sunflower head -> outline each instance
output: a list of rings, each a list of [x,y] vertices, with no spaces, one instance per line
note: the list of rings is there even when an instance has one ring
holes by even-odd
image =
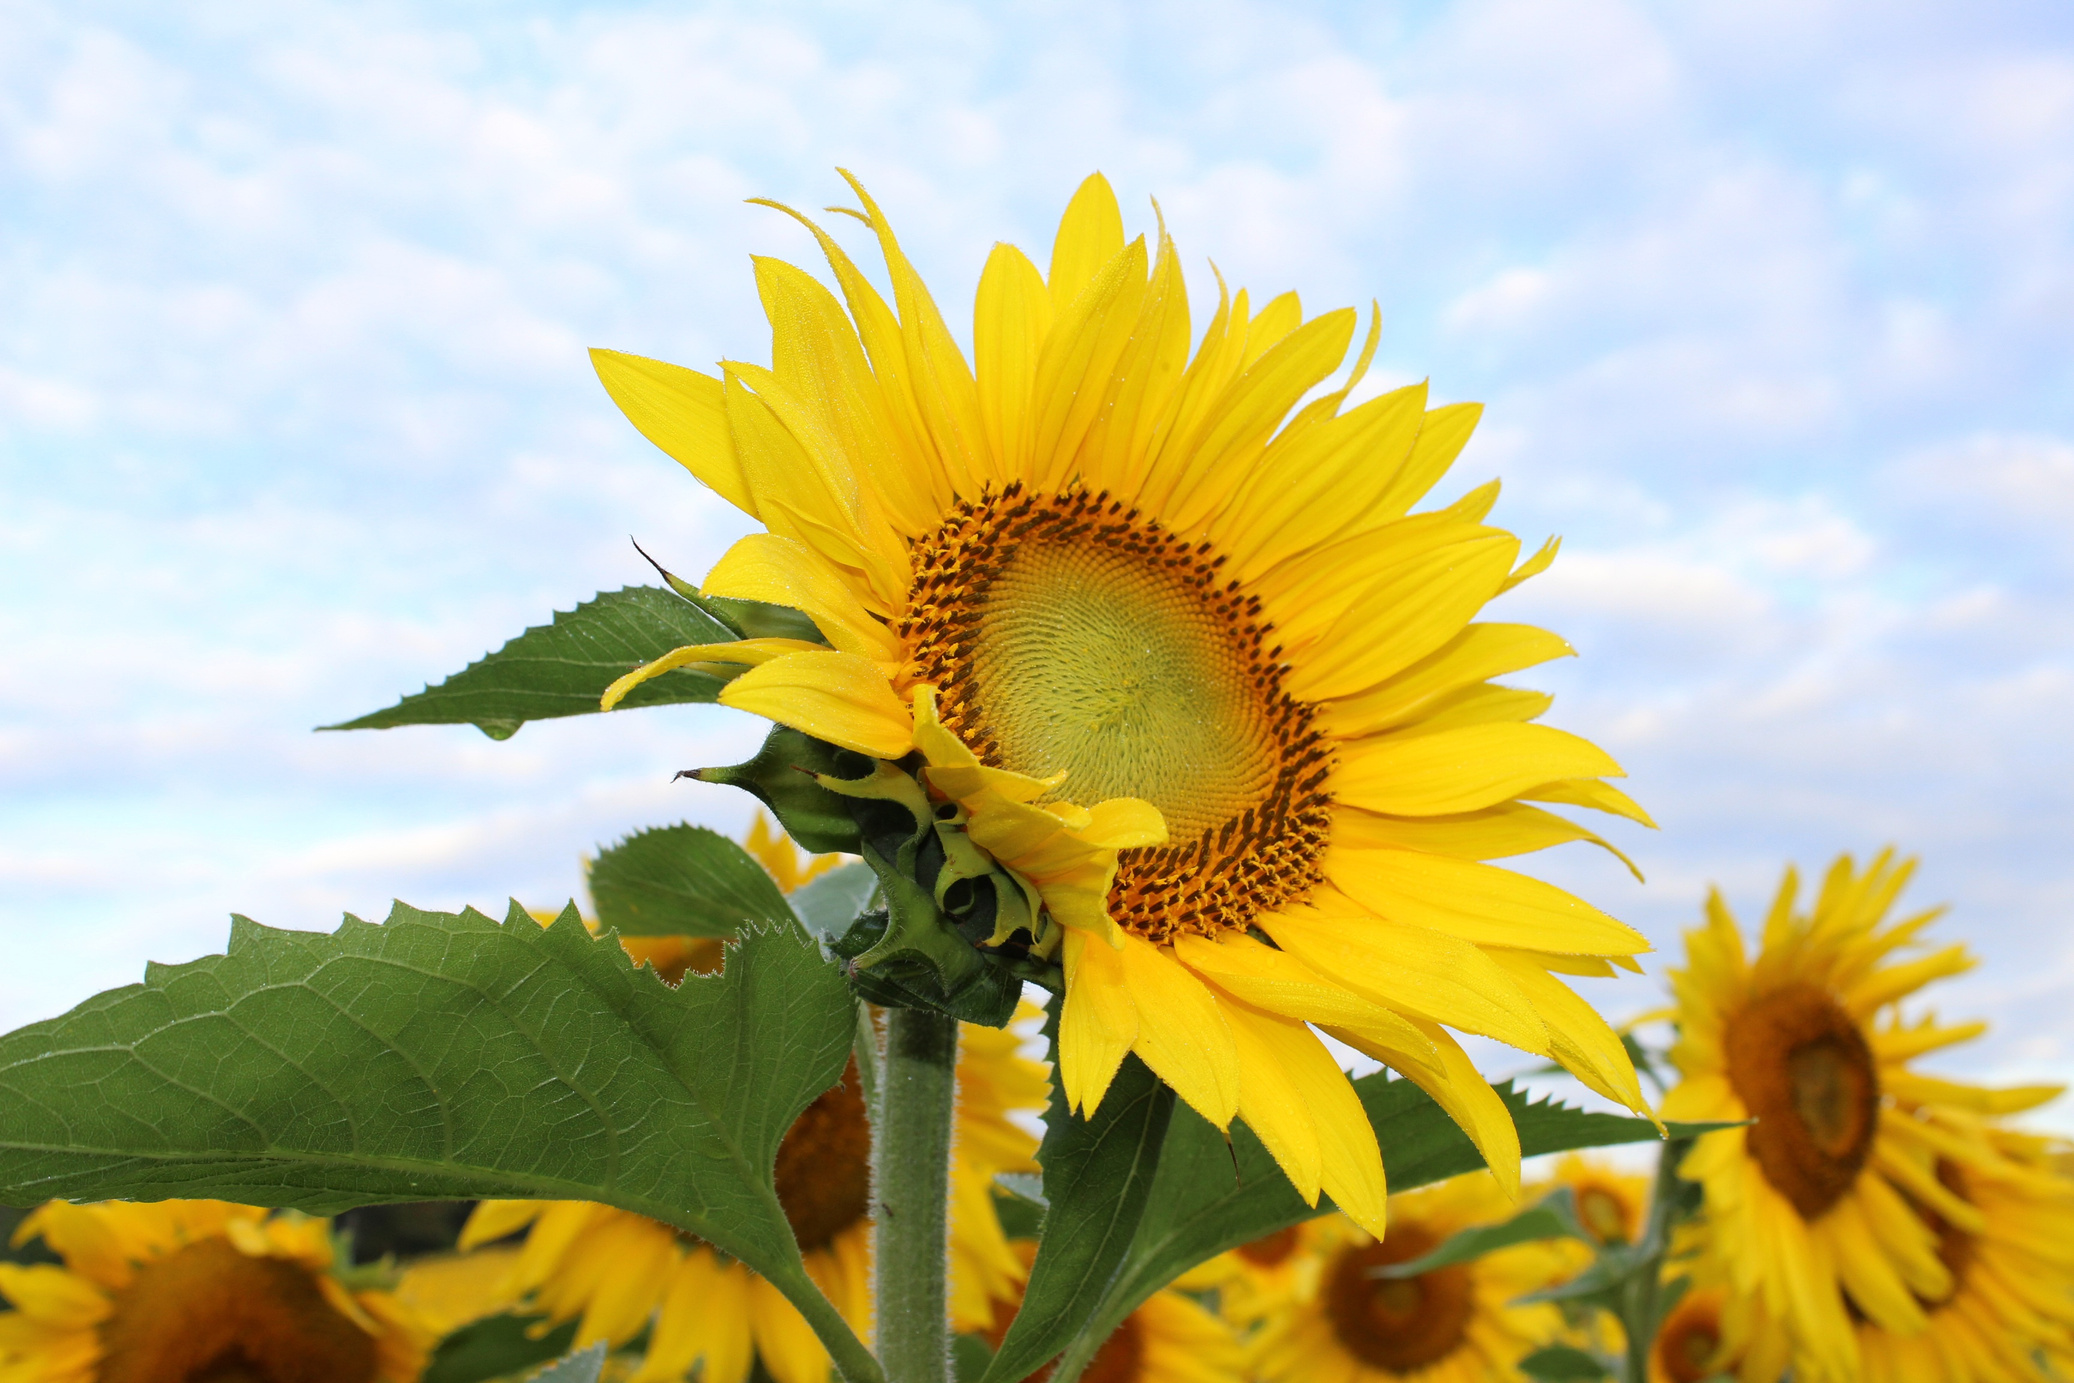
[[[1516,1359],[1557,1338],[1563,1327],[1559,1311],[1546,1304],[1515,1306],[1514,1299],[1558,1282],[1575,1267],[1570,1257],[1550,1242],[1529,1243],[1407,1277],[1390,1270],[1425,1256],[1462,1229],[1503,1219],[1516,1208],[1489,1175],[1480,1173],[1393,1198],[1387,1234],[1377,1239],[1338,1215],[1312,1221],[1299,1228],[1295,1273],[1268,1271],[1244,1298],[1259,1328],[1253,1344],[1256,1376],[1268,1383],[1328,1376],[1360,1383],[1380,1383],[1411,1376],[1447,1383],[1513,1376]]]
[[[1220,284],[1215,313],[1198,329],[1172,239],[1128,239],[1110,185],[1096,174],[1068,204],[1044,270],[1014,246],[996,245],[978,285],[968,359],[876,203],[849,179],[894,291],[889,303],[832,236],[809,220],[838,291],[788,263],[755,261],[772,331],[770,365],[723,361],[717,377],[612,352],[593,353],[604,384],[643,432],[763,526],[725,553],[701,585],[703,596],[800,610],[808,626],[679,649],[615,683],[607,707],[646,677],[690,665],[728,676],[720,701],[773,719],[789,747],[709,778],[749,785],[782,813],[815,769],[817,821],[850,812],[890,904],[884,930],[855,955],[860,973],[926,965],[941,1004],[991,985],[1003,1021],[1026,973],[1064,991],[1058,1064],[1070,1107],[1098,1105],[1124,1055],[1134,1053],[1219,1128],[1243,1114],[1308,1199],[1322,1191],[1378,1229],[1386,1190],[1371,1130],[1310,1024],[1316,1023],[1424,1085],[1462,1122],[1509,1185],[1518,1175],[1511,1121],[1445,1028],[1474,1031],[1556,1059],[1611,1099],[1645,1107],[1624,1048],[1557,975],[1609,975],[1647,945],[1639,935],[1564,892],[1481,862],[1598,836],[1541,803],[1648,818],[1607,781],[1620,767],[1588,741],[1534,723],[1550,698],[1491,680],[1569,653],[1561,639],[1525,625],[1475,622],[1486,603],[1549,565],[1553,542],[1523,561],[1517,537],[1488,523],[1497,484],[1414,514],[1470,438],[1477,406],[1431,407],[1423,384],[1358,398],[1380,336],[1377,316],[1343,375],[1360,319],[1352,308],[1308,317],[1293,292],[1260,301]],[[899,830],[872,825],[894,806]]]
[[[67,1383],[413,1383],[424,1365],[432,1333],[425,1322],[387,1290],[348,1287],[338,1275],[328,1222],[214,1201],[172,1201],[149,1204],[50,1202],[22,1222],[16,1242],[40,1235],[64,1266],[0,1265],[0,1288],[16,1309],[0,1317],[0,1376]]]
[[[1706,1235],[1728,1292],[1777,1326],[1791,1343],[1796,1373],[1811,1379],[1858,1378],[1863,1368],[1854,1320],[1905,1336],[1925,1329],[1928,1305],[1947,1298],[1965,1261],[1965,1241],[1920,1213],[1927,1206],[1956,1223],[1974,1218],[1949,1188],[1998,1160],[1979,1120],[2032,1107],[2057,1093],[2056,1088],[1991,1090],[1915,1073],[1912,1058],[1978,1036],[1985,1024],[1940,1025],[1933,1017],[1904,1018],[1898,1005],[1926,984],[1970,968],[1972,958],[1956,944],[1903,959],[1942,910],[1888,917],[1913,867],[1884,852],[1863,869],[1844,856],[1829,870],[1810,908],[1802,911],[1797,876],[1788,869],[1752,956],[1720,895],[1709,898],[1707,926],[1688,934],[1688,965],[1672,972],[1680,1035],[1671,1055],[1683,1078],[1663,1104],[1666,1117],[1753,1123],[1700,1138],[1681,1171],[1704,1186]]]

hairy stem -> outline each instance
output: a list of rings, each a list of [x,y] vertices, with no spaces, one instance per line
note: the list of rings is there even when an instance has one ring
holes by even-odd
[[[938,1013],[893,1008],[887,1015],[885,1056],[880,1072],[880,1096],[874,1134],[878,1354],[888,1378],[899,1383],[945,1383],[949,1376],[947,1289],[949,1167],[955,1106],[956,1020]]]

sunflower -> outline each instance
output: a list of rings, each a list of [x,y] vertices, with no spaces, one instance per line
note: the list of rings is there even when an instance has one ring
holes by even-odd
[[[778,1383],[823,1383],[829,1358],[809,1326],[774,1287],[739,1263],[655,1220],[590,1202],[484,1201],[460,1236],[466,1250],[531,1226],[508,1281],[513,1292],[555,1322],[581,1317],[577,1346],[600,1340],[622,1345],[653,1320],[653,1333],[637,1380],[677,1379],[703,1358],[705,1383],[742,1383],[757,1355]],[[991,1201],[994,1176],[1005,1171],[1034,1171],[1035,1139],[1011,1115],[1041,1110],[1048,1094],[1044,1068],[1019,1055],[1022,1034],[965,1024],[961,1035],[955,1163],[952,1170],[950,1307],[957,1329],[979,1331],[993,1320],[993,1302],[1014,1298],[1026,1270],[1005,1238]],[[871,1319],[870,1131],[854,1063],[841,1084],[817,1098],[789,1129],[776,1158],[777,1192],[814,1281],[862,1335]]]
[[[339,1276],[328,1221],[216,1201],[178,1200],[153,1203],[48,1203],[25,1218],[14,1236],[18,1244],[39,1235],[64,1265],[0,1265],[0,1289],[16,1308],[0,1316],[0,1378],[10,1383],[208,1383],[213,1380],[253,1380],[257,1383],[413,1383],[424,1368],[432,1331],[388,1290],[349,1287]]]
[[[1966,1120],[1936,1111],[1921,1116],[1941,1136],[1983,1134],[2000,1156],[1964,1162],[1922,1154],[1931,1175],[1920,1183],[1918,1208],[1936,1237],[1937,1255],[1953,1282],[1946,1294],[1923,1302],[1929,1324],[1920,1334],[1904,1337],[1867,1320],[1856,1325],[1865,1383],[1913,1383],[1932,1378],[1948,1383],[2002,1383],[2006,1380],[2045,1380],[2039,1357],[2074,1354],[2074,1182],[2050,1168],[2048,1141],[2006,1129],[1969,1130]]]
[[[1253,1375],[1261,1383],[1381,1383],[1412,1377],[1431,1383],[1466,1383],[1520,1379],[1516,1360],[1565,1333],[1560,1311],[1548,1304],[1512,1305],[1517,1297],[1556,1284],[1572,1269],[1571,1259],[1550,1241],[1530,1242],[1407,1278],[1376,1278],[1375,1270],[1425,1256],[1461,1229],[1506,1219],[1517,1209],[1492,1177],[1480,1172],[1392,1198],[1387,1233],[1379,1240],[1343,1216],[1328,1216],[1299,1227],[1299,1271],[1283,1297],[1263,1296],[1255,1303],[1262,1327],[1252,1343]]]
[[[1381,1229],[1386,1183],[1371,1128],[1314,1023],[1419,1082],[1464,1125],[1509,1186],[1518,1184],[1513,1123],[1446,1027],[1482,1034],[1560,1061],[1592,1088],[1636,1109],[1645,1107],[1625,1050],[1558,975],[1607,975],[1648,946],[1640,935],[1557,888],[1480,862],[1595,836],[1535,801],[1648,818],[1605,779],[1621,769],[1590,742],[1532,722],[1550,698],[1488,681],[1572,651],[1544,630],[1471,620],[1488,600],[1548,566],[1554,543],[1517,565],[1518,539],[1486,523],[1496,483],[1431,512],[1410,514],[1467,442],[1478,407],[1427,408],[1423,383],[1345,407],[1375,351],[1376,323],[1344,381],[1303,403],[1344,361],[1358,317],[1348,308],[1306,320],[1293,292],[1259,305],[1226,291],[1192,356],[1189,302],[1172,240],[1126,242],[1114,194],[1095,174],[1067,207],[1045,275],[1017,248],[997,244],[980,279],[970,366],[874,201],[850,178],[895,289],[889,305],[834,240],[809,220],[845,300],[790,263],[759,257],[755,276],[774,331],[772,367],[723,361],[719,378],[617,352],[593,352],[603,382],[639,429],[766,528],[735,543],[704,580],[705,594],[780,604],[809,614],[826,643],[769,637],[681,648],[625,676],[603,697],[607,710],[641,680],[684,665],[731,671],[722,702],[919,774],[942,814],[1043,904],[1024,945],[1063,964],[1060,1078],[1073,1110],[1094,1109],[1130,1051],[1217,1126],[1243,1116],[1313,1204],[1321,1188],[1370,1229]]]
[[[1558,1161],[1552,1173],[1553,1184],[1569,1189],[1579,1223],[1599,1245],[1623,1245],[1638,1242],[1645,1228],[1649,1205],[1649,1177],[1625,1172],[1607,1161],[1570,1152]]]
[[[2058,1093],[2055,1087],[1994,1091],[1922,1075],[1907,1066],[1915,1056],[1977,1036],[1986,1025],[1939,1026],[1932,1017],[1905,1023],[1894,1006],[1932,980],[1962,972],[1973,964],[1962,945],[1895,962],[1892,953],[1915,941],[1940,910],[1885,920],[1914,867],[1884,852],[1861,872],[1846,855],[1831,868],[1810,913],[1797,913],[1798,877],[1789,868],[1765,924],[1762,948],[1753,960],[1719,893],[1709,897],[1707,926],[1688,933],[1688,966],[1672,973],[1680,1034],[1671,1054],[1683,1078],[1662,1106],[1666,1118],[1757,1122],[1701,1137],[1680,1172],[1703,1185],[1708,1232],[1731,1295],[1753,1298],[1792,1340],[1797,1378],[1815,1381],[1863,1377],[1853,1312],[1899,1336],[1919,1335],[1929,1323],[1924,1303],[1944,1300],[1953,1290],[1952,1273],[1938,1255],[1938,1236],[1911,1205],[1949,1203],[1926,1159],[1945,1158],[1963,1176],[1997,1161],[1985,1136],[1962,1136],[1940,1108],[1987,1116],[2031,1108]]]

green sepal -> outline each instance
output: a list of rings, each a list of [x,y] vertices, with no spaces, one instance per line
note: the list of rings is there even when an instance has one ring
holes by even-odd
[[[787,638],[827,645],[828,641],[809,617],[801,611],[759,601],[703,595],[694,584],[674,575],[636,542],[634,548],[663,578],[671,590],[702,609],[742,638]]]
[[[933,803],[915,777],[900,765],[878,759],[867,776],[845,779],[821,778],[820,785],[847,798],[860,832],[859,852],[877,874],[885,911],[865,915],[835,946],[836,953],[852,961],[852,985],[875,1002],[934,1009],[968,1021],[999,1027],[1011,1019],[1019,1002],[1023,973],[1015,956],[998,956],[979,947],[1002,933],[1003,911],[1026,931],[1032,927],[1023,890],[963,833],[963,812],[952,803]]]
[[[599,1383],[607,1359],[607,1344],[601,1340],[565,1356],[544,1369],[528,1376],[524,1383]]]
[[[743,636],[703,602],[654,587],[630,587],[600,594],[569,611],[556,613],[550,624],[531,628],[439,684],[402,698],[394,705],[323,730],[381,729],[417,724],[473,724],[495,740],[509,739],[526,721],[598,713],[603,692],[619,677],[683,645],[732,642]],[[687,668],[670,671],[640,684],[620,703],[622,707],[713,703],[729,677]]]
[[[751,793],[773,813],[795,843],[813,853],[860,853],[861,835],[846,798],[822,786],[817,778],[854,779],[870,775],[872,760],[781,725],[773,727],[755,757],[738,765],[697,769],[683,774],[701,781],[734,787]]]
[[[628,936],[663,936],[734,937],[744,924],[790,926],[797,918],[769,873],[735,841],[705,827],[680,824],[638,831],[598,854],[588,869],[588,882],[601,925]]]
[[[543,1322],[540,1317],[507,1314],[494,1315],[460,1327],[440,1342],[419,1383],[488,1383],[558,1359],[571,1350],[578,1322],[573,1319],[536,1337],[531,1331]]]

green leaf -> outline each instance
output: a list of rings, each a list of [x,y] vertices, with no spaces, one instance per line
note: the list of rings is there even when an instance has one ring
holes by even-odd
[[[1100,1304],[1081,1327],[1073,1348],[1090,1351],[1148,1297],[1190,1268],[1222,1252],[1334,1209],[1326,1197],[1315,1207],[1305,1204],[1250,1128],[1235,1120],[1229,1140],[1185,1105],[1175,1110],[1151,1193],[1129,1251],[1108,1284]],[[1378,1072],[1353,1082],[1377,1135],[1392,1192],[1407,1190],[1484,1166],[1483,1159],[1456,1123],[1413,1083]],[[1549,1100],[1531,1102],[1508,1082],[1496,1087],[1513,1114],[1524,1156],[1658,1139],[1655,1127],[1644,1119],[1575,1109]]]
[[[584,1199],[604,1202],[678,1226],[744,1260],[787,1294],[860,1377],[877,1372],[808,1279],[772,1182],[776,1147],[801,1109],[840,1079],[851,1044],[855,1008],[840,973],[797,928],[749,931],[719,976],[688,975],[677,990],[632,965],[614,939],[593,940],[572,907],[544,929],[515,903],[502,925],[479,913],[428,913],[400,904],[379,927],[350,917],[332,934],[274,930],[237,917],[227,953],[176,966],[149,966],[144,983],[106,992],[61,1016],[0,1037],[0,1200],[210,1197],[326,1213],[370,1202],[476,1198]]]
[[[630,587],[601,594],[570,611],[556,614],[551,624],[532,628],[436,686],[407,696],[393,706],[323,730],[380,729],[419,724],[473,724],[495,739],[509,738],[525,721],[597,713],[601,695],[618,677],[683,645],[734,641],[741,635],[698,603],[659,587]],[[619,704],[624,707],[713,702],[727,679],[680,668],[643,682]]]
[[[419,1383],[486,1383],[556,1359],[568,1352],[573,1343],[578,1322],[573,1319],[537,1338],[528,1333],[541,1317],[500,1314],[470,1323],[445,1337],[432,1357]]]
[[[1457,1232],[1431,1252],[1414,1259],[1372,1270],[1373,1277],[1395,1279],[1408,1278],[1524,1243],[1554,1238],[1585,1238],[1572,1219],[1546,1204],[1538,1204],[1499,1224],[1476,1226]]]
[[[1060,1352],[1103,1302],[1105,1288],[1133,1242],[1158,1172],[1176,1104],[1174,1094],[1135,1057],[1127,1055],[1091,1120],[1068,1113],[1061,1087],[1054,1081],[1039,1158],[1044,1170],[1043,1191],[1048,1203],[1037,1253],[1020,1308],[985,1374],[986,1383],[1007,1383],[1027,1377]],[[1056,1001],[1049,1029],[1056,1052]]]
[[[1597,1358],[1583,1350],[1564,1345],[1551,1345],[1536,1350],[1519,1360],[1518,1368],[1529,1377],[1559,1383],[1567,1383],[1571,1380],[1596,1380],[1610,1377],[1607,1369]]]
[[[770,874],[736,842],[710,829],[687,824],[641,830],[600,853],[589,867],[588,882],[601,925],[629,936],[668,936],[733,937],[744,924],[790,927],[795,914]]]
[[[530,1376],[528,1383],[597,1383],[603,1370],[607,1355],[607,1346],[602,1340],[584,1349],[570,1354],[549,1367]]]
[[[793,910],[809,931],[825,940],[842,936],[869,907],[878,879],[869,866],[860,861],[838,866],[800,887],[787,899]]]

